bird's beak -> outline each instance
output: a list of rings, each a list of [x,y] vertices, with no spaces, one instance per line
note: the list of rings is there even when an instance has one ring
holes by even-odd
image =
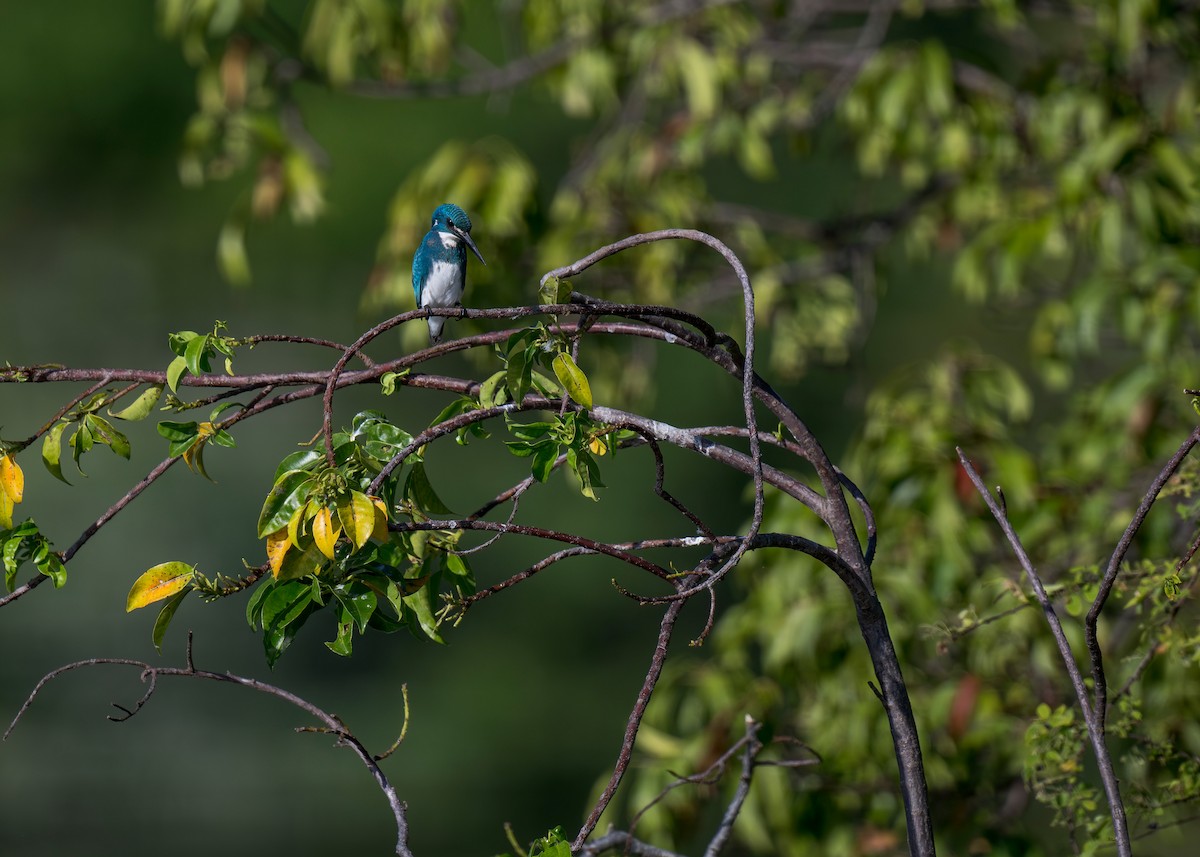
[[[466,244],[480,261],[486,266],[486,262],[480,252],[469,233],[451,224],[451,228]]]

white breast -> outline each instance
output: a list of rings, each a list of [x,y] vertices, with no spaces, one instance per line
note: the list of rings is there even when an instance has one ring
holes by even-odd
[[[453,306],[460,302],[463,293],[464,279],[461,275],[462,272],[453,265],[445,262],[435,262],[429,275],[421,290],[421,303],[422,307],[432,306],[443,307]]]

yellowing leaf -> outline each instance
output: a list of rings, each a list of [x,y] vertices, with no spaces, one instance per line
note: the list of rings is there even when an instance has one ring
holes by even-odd
[[[70,423],[60,422],[47,432],[43,440],[42,459],[48,471],[58,479],[66,484],[70,484],[62,474],[60,461],[61,455],[61,436]]]
[[[608,448],[605,440],[602,436],[598,436],[591,439],[588,449],[595,455],[602,456],[606,453]]]
[[[372,533],[372,537],[378,541],[386,541],[388,537],[388,526],[389,518],[386,504],[381,498],[373,496],[368,496],[375,508],[374,521],[374,525]]]
[[[591,409],[593,401],[588,379],[569,354],[563,352],[556,355],[552,362],[552,367],[556,376],[572,399],[585,408]]]
[[[0,529],[8,529],[12,527],[12,516],[14,505],[12,500],[5,491],[0,491]]]
[[[358,491],[351,491],[349,497],[343,496],[338,499],[337,512],[343,528],[356,549],[362,547],[370,539],[375,528],[376,507],[368,496]]]
[[[0,490],[7,494],[13,504],[20,503],[23,497],[24,479],[23,471],[11,456],[7,455],[0,458]]]
[[[305,539],[299,547],[295,550],[288,551],[284,556],[275,575],[278,581],[292,580],[314,574],[319,574],[326,562],[325,558],[312,540]]]
[[[290,518],[286,527],[286,531],[288,539],[291,545],[298,548],[301,536],[305,532],[303,526],[309,505],[306,501],[298,507]]]
[[[333,519],[333,514],[330,508],[322,507],[317,512],[312,521],[312,535],[317,548],[329,559],[334,559],[334,548],[342,529]]]
[[[280,568],[285,554],[292,544],[286,527],[267,535],[267,542],[266,549],[269,566],[274,577],[278,577]]]
[[[142,420],[150,414],[161,395],[163,391],[163,385],[151,385],[138,396],[128,407],[116,412],[109,410],[109,414],[116,418],[128,421],[135,421]]]
[[[191,582],[195,574],[194,567],[182,562],[173,561],[157,565],[144,572],[134,583],[127,598],[127,612],[170,597],[185,589]]]

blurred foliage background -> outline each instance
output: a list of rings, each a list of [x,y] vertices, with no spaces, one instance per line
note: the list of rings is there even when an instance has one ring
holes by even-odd
[[[943,852],[1006,855],[1094,851],[1107,835],[1064,678],[1016,566],[954,462],[959,444],[1004,488],[1011,517],[1066,614],[1075,618],[1147,483],[1196,418],[1183,388],[1196,385],[1199,32],[1196,3],[1137,0],[720,3],[170,0],[97,4],[72,0],[48,15],[29,4],[6,9],[0,35],[0,357],[14,364],[166,366],[166,333],[227,321],[233,334],[287,332],[350,341],[368,324],[410,304],[409,257],[435,203],[453,200],[471,212],[488,268],[471,267],[469,297],[474,306],[533,303],[539,273],[633,232],[672,226],[706,228],[746,260],[757,288],[763,373],[785,393],[874,504],[881,533],[875,572],[919,718]],[[341,715],[367,742],[386,747],[400,726],[400,683],[408,682],[414,710],[408,741],[388,769],[410,808],[416,853],[485,854],[504,850],[504,821],[524,840],[580,818],[616,748],[658,621],[614,592],[610,565],[583,560],[474,611],[444,647],[369,636],[347,661],[327,652],[320,628],[307,628],[271,679]],[[298,718],[273,700],[168,682],[135,721],[114,727],[99,715],[142,692],[132,674],[75,674],[48,689],[1,752],[0,845],[19,854],[257,851],[376,853],[390,846],[390,820],[379,795],[350,756],[288,729]],[[738,853],[872,855],[904,850],[892,752],[848,599],[823,569],[761,555],[729,586],[714,638],[700,651],[678,651],[652,707],[636,770],[610,820],[621,825],[676,772],[699,769],[734,738],[746,711],[817,749],[824,763],[799,775],[764,771],[738,826]],[[253,524],[277,460],[316,429],[313,405],[242,426],[237,449],[208,461],[216,486],[174,471],[81,552],[62,591],[45,587],[4,611],[3,708],[13,712],[40,675],[61,663],[91,656],[149,657],[149,616],[120,615],[129,584],[142,569],[171,557],[227,573],[259,555]],[[1123,688],[1111,721],[1134,828],[1142,854],[1186,853],[1175,821],[1191,817],[1200,784],[1200,688],[1190,571],[1174,569],[1195,529],[1191,472],[1151,519],[1102,626],[1112,687]],[[685,425],[737,420],[738,397],[681,356],[627,345],[584,351],[597,397]],[[575,284],[586,293],[694,308],[734,335],[742,330],[736,284],[705,251],[665,242],[612,261]],[[561,484],[531,496],[521,514],[615,539],[676,531],[677,518],[648,495],[646,462],[631,454],[605,468],[608,489],[596,507]],[[134,442],[133,463],[102,459],[70,490],[30,465],[24,506],[63,547],[163,454],[152,435]],[[190,605],[177,619],[163,659],[182,658],[182,627],[195,629],[199,666],[267,676],[259,646],[234,604]],[[523,465],[479,444],[430,454],[430,473],[454,509],[519,477]],[[701,462],[669,456],[669,489],[731,532],[748,514],[743,482]],[[703,840],[715,819],[705,793],[678,791],[639,821],[638,835],[682,849]],[[5,388],[0,420],[6,439],[28,436],[65,400],[64,391],[29,386]],[[490,582],[537,557],[531,546],[506,543],[475,570]],[[328,366],[328,354],[261,348],[252,357],[261,368]],[[413,430],[443,403],[409,393],[382,406]],[[808,533],[803,511],[774,501],[767,528]],[[381,404],[370,390],[348,394],[339,413]],[[406,352],[425,342],[422,323],[391,343]],[[447,358],[447,371],[481,373],[482,359]]]

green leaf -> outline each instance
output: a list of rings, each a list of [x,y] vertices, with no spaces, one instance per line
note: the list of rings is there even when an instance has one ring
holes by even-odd
[[[561,352],[553,358],[552,367],[556,376],[573,400],[585,408],[591,409],[593,403],[590,385],[586,376],[579,368],[571,356],[565,352]]]
[[[509,353],[506,371],[506,384],[512,401],[517,402],[521,400],[530,384],[531,358],[530,349],[519,347]]]
[[[444,640],[440,635],[433,604],[437,591],[436,581],[432,579],[413,594],[401,597],[403,604],[410,612],[410,628],[414,621],[417,627],[413,630],[418,630],[427,638],[440,644],[444,644]]]
[[[348,584],[341,584],[333,589],[333,594],[339,603],[353,619],[358,628],[360,633],[364,632],[372,614],[376,611],[378,604],[378,596],[371,588],[358,581],[352,581]]]
[[[293,580],[282,583],[273,588],[264,601],[261,613],[261,620],[264,631],[269,632],[282,628],[299,618],[312,600],[311,588],[305,581]]]
[[[586,497],[595,501],[599,499],[594,489],[598,487],[604,487],[603,483],[600,478],[599,469],[591,455],[585,451],[572,448],[568,450],[568,464],[579,480],[581,493]]]
[[[203,336],[195,331],[186,330],[168,334],[169,348],[178,356],[183,357],[189,343],[194,339]]]
[[[284,473],[276,481],[268,495],[261,510],[257,528],[258,538],[263,538],[287,525],[293,514],[306,502],[314,484],[311,473],[301,470],[292,470]]]
[[[76,430],[72,435],[69,441],[72,448],[72,456],[75,463],[81,474],[86,475],[80,465],[80,459],[82,455],[89,451],[92,447],[94,442],[91,431],[86,422],[81,422]]]
[[[40,534],[37,526],[32,519],[28,519],[10,530],[5,534],[3,547],[0,551],[5,571],[5,582],[8,590],[12,591],[16,575],[22,562],[18,555],[22,545],[34,544],[40,547],[46,545],[45,549],[41,552],[43,556],[51,555],[45,537]]]
[[[164,604],[155,620],[152,632],[152,641],[157,651],[162,654],[162,643],[167,629],[175,613],[183,601],[193,589],[187,588],[179,592]]]
[[[367,455],[379,462],[387,462],[412,442],[413,438],[411,434],[389,422],[377,421],[365,424],[355,436]]]
[[[184,352],[184,357],[188,371],[194,376],[198,376],[209,371],[210,367],[208,353],[209,336],[197,336],[188,342]]]
[[[400,372],[387,372],[382,375],[380,381],[383,395],[390,396],[395,392],[398,380],[402,379],[411,373],[411,369],[407,368]]]
[[[531,467],[534,477],[540,482],[545,482],[552,471],[559,452],[559,445],[554,442],[545,442],[534,447]]]
[[[476,587],[474,575],[469,563],[465,557],[452,553],[446,553],[444,562],[446,570],[454,580],[456,586],[467,594],[474,594]]]
[[[94,414],[89,414],[83,418],[96,441],[108,446],[116,454],[128,460],[130,456],[131,449],[128,439],[110,423],[102,417]]]
[[[146,418],[153,410],[163,391],[163,386],[155,384],[148,387],[130,404],[121,410],[115,412],[110,409],[108,413],[115,418],[127,421],[139,421]]]
[[[502,370],[495,373],[483,382],[480,386],[478,397],[480,407],[489,408],[502,403],[503,395],[505,389],[502,385],[506,378],[506,371]]]
[[[301,539],[301,546],[289,549],[284,555],[276,577],[280,581],[290,581],[310,575],[318,574],[327,562],[325,557],[312,539]]]
[[[542,395],[548,397],[561,397],[563,390],[562,386],[541,372],[534,370],[531,374],[531,382],[534,388]]]
[[[269,666],[273,667],[281,655],[290,645],[298,630],[312,613],[321,608],[312,601],[311,588],[303,582],[292,580],[275,587],[265,599],[261,615],[263,630],[264,649]]]
[[[173,596],[189,587],[195,576],[195,568],[181,561],[170,561],[152,567],[139,576],[129,591],[126,608],[127,612]]]
[[[177,389],[179,381],[187,370],[187,361],[182,355],[172,360],[167,369],[166,374],[167,383],[172,392],[178,393]]]
[[[311,470],[313,465],[323,460],[324,456],[322,452],[312,449],[302,449],[285,457],[278,466],[273,478],[273,483],[277,483],[284,474],[290,471],[306,471]]]
[[[40,573],[50,578],[55,588],[61,588],[66,582],[66,568],[58,555],[50,551],[48,543],[43,542],[40,551],[34,555],[34,562]]]
[[[354,624],[348,616],[344,608],[339,614],[339,621],[337,625],[337,634],[334,641],[328,641],[324,644],[334,653],[344,657],[352,655],[352,641]]]
[[[452,510],[445,505],[435,491],[427,476],[423,463],[418,461],[414,463],[405,484],[403,495],[409,499],[421,510],[428,514],[444,515],[453,514]]]
[[[42,459],[46,468],[53,476],[66,484],[70,484],[65,478],[62,473],[60,461],[61,455],[61,436],[70,423],[59,422],[48,431],[43,440],[42,451]]]
[[[188,422],[160,421],[157,426],[157,432],[173,444],[194,439],[200,430],[197,422]]]
[[[263,607],[263,603],[272,590],[279,584],[273,579],[268,579],[259,585],[247,602],[246,613],[247,621],[253,631],[258,629]]]
[[[569,301],[572,288],[569,280],[556,277],[549,277],[539,286],[539,305],[565,304]]]

